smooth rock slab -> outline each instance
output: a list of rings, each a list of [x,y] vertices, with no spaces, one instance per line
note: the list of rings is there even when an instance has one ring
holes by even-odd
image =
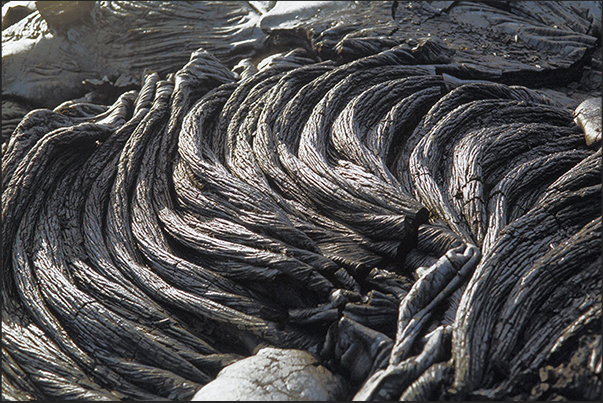
[[[310,354],[300,350],[264,347],[255,355],[238,361],[222,369],[214,381],[207,384],[194,395],[192,401],[266,400],[277,401],[317,401],[340,400],[346,398],[346,387],[342,378],[332,373],[318,362],[316,358]]]
[[[581,103],[574,111],[574,122],[583,129],[587,145],[591,145],[597,142],[601,141],[602,133],[601,102],[602,103],[601,98],[589,98]]]

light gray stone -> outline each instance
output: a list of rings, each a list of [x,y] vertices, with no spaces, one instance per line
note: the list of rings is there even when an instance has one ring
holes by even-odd
[[[238,361],[222,369],[215,380],[206,385],[196,393],[192,400],[197,401],[266,400],[277,401],[316,401],[341,400],[345,398],[346,388],[341,377],[335,375],[319,363],[315,357],[308,353],[300,350],[264,347],[255,355]]]
[[[587,146],[595,143],[601,141],[602,122],[601,113],[601,98],[589,98],[581,103],[574,112],[574,121],[583,129]]]

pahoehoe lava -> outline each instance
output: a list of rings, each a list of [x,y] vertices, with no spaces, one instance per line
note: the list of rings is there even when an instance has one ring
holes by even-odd
[[[36,399],[130,400],[189,399],[224,368],[267,347],[308,351],[343,382],[334,400],[467,400],[554,399],[597,400],[601,394],[601,140],[586,141],[582,126],[575,123],[573,111],[537,90],[499,83],[457,80],[414,58],[407,47],[383,42],[384,51],[345,62],[319,61],[299,48],[237,74],[204,49],[194,52],[183,69],[162,79],[158,73],[147,72],[141,89],[124,92],[112,105],[69,103],[29,112],[13,132],[3,154],[2,232],[3,262],[2,353],[3,396],[17,400]]]

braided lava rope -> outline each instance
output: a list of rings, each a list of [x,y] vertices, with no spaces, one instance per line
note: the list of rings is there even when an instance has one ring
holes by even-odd
[[[3,156],[3,394],[20,398],[87,399],[189,399],[224,367],[266,346],[309,351],[346,381],[348,392],[340,399],[492,399],[543,395],[535,378],[560,365],[574,370],[579,383],[565,387],[566,395],[591,399],[600,395],[601,243],[601,142],[588,146],[569,109],[533,90],[488,82],[451,84],[430,65],[417,65],[402,46],[341,65],[328,61],[317,63],[293,51],[235,75],[207,52],[196,51],[183,69],[163,81],[156,73],[147,73],[142,90],[126,92],[111,106],[67,102],[53,110],[32,110],[16,129]]]

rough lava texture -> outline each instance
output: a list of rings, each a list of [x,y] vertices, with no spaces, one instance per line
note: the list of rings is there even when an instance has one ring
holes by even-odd
[[[601,41],[601,2],[462,2],[254,2],[37,2],[33,5],[3,4],[3,124],[2,167],[2,398],[12,400],[111,400],[269,399],[298,400],[597,400],[601,395]]]

